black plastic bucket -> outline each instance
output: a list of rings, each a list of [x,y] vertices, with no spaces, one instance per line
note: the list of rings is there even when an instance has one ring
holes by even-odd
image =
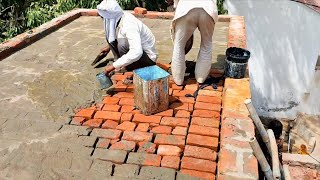
[[[244,77],[245,75],[246,70],[248,61],[250,57],[250,53],[248,50],[240,48],[235,47],[231,47],[226,50],[226,56],[225,71],[225,75],[232,78],[239,79]]]

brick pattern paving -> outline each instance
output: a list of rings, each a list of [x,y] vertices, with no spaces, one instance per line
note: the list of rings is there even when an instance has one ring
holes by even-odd
[[[89,108],[79,110],[72,119],[70,123],[72,125],[89,127],[93,129],[89,136],[84,136],[83,141],[87,147],[93,147],[94,149],[92,156],[97,159],[111,162],[116,165],[112,176],[135,177],[145,173],[151,175],[153,171],[163,171],[167,173],[166,177],[172,174],[174,179],[178,170],[180,176],[191,176],[209,179],[214,179],[216,174],[217,160],[217,154],[219,142],[219,133],[220,117],[222,102],[223,81],[219,82],[217,90],[210,87],[203,89],[197,98],[184,96],[189,93],[192,94],[198,88],[193,79],[188,80],[185,86],[176,86],[170,76],[170,107],[168,110],[149,116],[142,115],[139,110],[135,109],[134,102],[134,88],[132,84],[128,85],[122,83],[132,72],[116,73],[111,79],[115,85],[114,90],[114,94],[104,98],[104,101]],[[211,76],[223,76],[220,72],[216,70],[212,70]],[[168,71],[169,64],[157,64],[164,69]],[[148,166],[158,167],[161,169],[153,168]]]

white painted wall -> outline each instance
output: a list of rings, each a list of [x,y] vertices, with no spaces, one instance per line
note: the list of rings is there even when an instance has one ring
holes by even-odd
[[[315,73],[315,66],[320,50],[320,14],[302,4],[287,0],[226,0],[225,5],[230,15],[240,15],[245,17],[247,36],[247,47],[252,53],[249,62],[250,78],[252,97],[252,101],[260,116],[295,118],[298,111],[310,114],[320,114],[320,73]]]

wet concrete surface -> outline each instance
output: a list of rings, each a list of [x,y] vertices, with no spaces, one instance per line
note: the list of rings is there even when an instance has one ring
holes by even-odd
[[[101,17],[81,17],[69,24],[14,54],[0,62],[0,177],[7,179],[31,179],[49,176],[43,179],[56,179],[60,176],[56,169],[61,162],[55,158],[70,162],[75,158],[83,158],[80,154],[76,152],[79,146],[74,141],[78,137],[70,132],[59,131],[68,117],[73,114],[73,110],[78,107],[88,106],[92,103],[101,99],[102,94],[95,80],[95,75],[103,69],[89,66],[95,57],[105,45],[105,41]],[[142,19],[142,21],[150,27],[157,39],[157,48],[160,54],[158,59],[163,62],[169,62],[172,55],[172,44],[169,32],[170,20],[158,20]],[[227,45],[227,33],[228,23],[216,23],[214,41],[213,66],[222,68],[223,55]],[[197,32],[194,47],[187,57],[188,61],[196,58],[200,43],[199,34]],[[62,167],[70,176],[70,167]],[[60,151],[51,151],[50,149],[59,147]],[[43,163],[51,159],[53,163]]]

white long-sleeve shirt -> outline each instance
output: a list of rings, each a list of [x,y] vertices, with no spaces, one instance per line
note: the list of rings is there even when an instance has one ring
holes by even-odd
[[[157,53],[155,45],[156,43],[155,38],[151,31],[148,27],[135,17],[131,14],[127,12],[124,12],[124,14],[121,19],[119,25],[117,29],[117,35],[116,33],[117,38],[127,38],[129,43],[129,49],[128,53],[119,58],[116,62],[113,63],[113,66],[117,69],[124,67],[134,62],[139,60],[143,53],[143,51],[145,51],[149,58],[155,62],[156,62],[157,58]]]

